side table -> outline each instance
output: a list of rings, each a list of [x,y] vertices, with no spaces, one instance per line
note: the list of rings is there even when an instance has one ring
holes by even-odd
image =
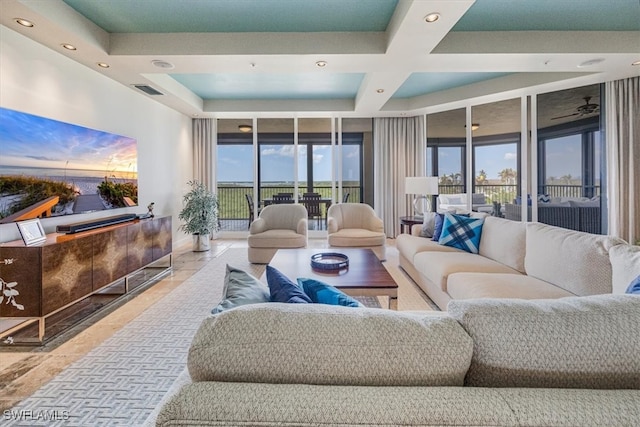
[[[406,233],[405,228],[408,226],[409,229],[408,232],[410,235],[412,226],[416,224],[422,224],[424,220],[425,219],[421,217],[407,216],[402,216],[404,217],[400,217],[400,229],[401,233]]]

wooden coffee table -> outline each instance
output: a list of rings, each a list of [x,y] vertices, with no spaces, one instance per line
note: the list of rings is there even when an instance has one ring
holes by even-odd
[[[397,294],[398,286],[388,272],[382,263],[371,249],[357,248],[341,248],[319,249],[304,248],[306,249],[279,249],[269,264],[294,281],[301,277],[313,278],[334,286],[346,294],[352,296],[385,296],[389,298],[389,309],[397,310]],[[336,272],[329,272],[312,269],[310,262],[311,256],[318,253],[328,253],[335,252],[349,256],[349,268]]]

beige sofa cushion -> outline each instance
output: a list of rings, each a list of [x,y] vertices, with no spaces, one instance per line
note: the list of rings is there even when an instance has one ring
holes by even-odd
[[[258,234],[249,235],[248,240],[249,246],[253,248],[298,248],[306,246],[307,236],[299,234],[293,230],[287,229],[271,229]]]
[[[447,282],[449,275],[456,273],[467,272],[490,273],[499,273],[518,274],[517,271],[500,263],[477,254],[473,254],[462,251],[451,252],[427,251],[418,253],[414,257],[414,266],[419,273],[445,292],[447,292]]]
[[[479,254],[504,264],[522,273],[526,272],[524,263],[526,243],[526,223],[508,220],[491,216],[485,217],[480,243]]]
[[[205,426],[313,426],[540,426],[591,427],[614,426],[635,426],[640,418],[640,390],[591,390],[482,388],[460,387],[372,387],[263,384],[254,383],[196,382],[186,386],[163,407],[157,419],[156,427]]]
[[[220,381],[381,386],[461,386],[470,363],[473,343],[470,338],[456,321],[448,317],[405,315],[387,310],[331,306],[319,304],[290,304],[268,303],[239,307],[204,320],[191,345],[188,358],[188,368],[193,381]]]
[[[609,251],[609,255],[612,266],[612,282],[613,293],[620,294],[624,294],[631,282],[640,275],[640,246],[634,246],[626,244],[613,246]]]
[[[576,296],[563,289],[544,281],[529,276],[518,274],[488,273],[454,273],[449,276],[447,284],[447,291],[452,299],[497,298],[545,299]]]
[[[527,224],[525,267],[527,274],[561,287],[577,295],[583,296],[597,294],[612,293],[612,270],[609,255],[610,248],[625,242],[621,239],[610,236],[602,236],[555,227],[539,223]]]
[[[386,241],[386,235],[382,232],[378,232],[365,229],[357,229],[352,228],[348,229],[342,229],[328,235],[328,242],[330,246],[349,247],[368,247],[385,245]]]
[[[550,387],[559,388],[640,389],[640,297],[633,295],[595,295],[597,296],[564,298],[553,300],[515,300],[511,299],[453,300],[448,305],[448,314],[459,321],[474,341],[473,359],[464,385],[486,387]]]
[[[415,254],[425,251],[456,252],[462,252],[460,249],[438,244],[438,242],[433,241],[429,238],[419,237],[407,234],[402,234],[396,237],[396,247],[401,255],[402,255],[408,260],[413,261]]]

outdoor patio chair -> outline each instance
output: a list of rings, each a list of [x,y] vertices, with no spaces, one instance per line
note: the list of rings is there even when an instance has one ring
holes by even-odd
[[[308,215],[308,219],[316,219],[319,228],[321,224],[321,221],[323,217],[320,204],[321,195],[318,193],[304,193],[301,199],[301,203],[304,205],[307,210]]]
[[[249,212],[248,229],[250,226],[251,222],[253,222],[255,218],[255,214],[256,210],[254,202],[252,196],[249,194],[245,194],[246,199],[248,204]],[[257,211],[260,212],[260,208],[258,208]]]

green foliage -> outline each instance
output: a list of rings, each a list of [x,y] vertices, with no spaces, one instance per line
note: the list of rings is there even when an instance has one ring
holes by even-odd
[[[138,188],[136,184],[129,182],[125,182],[119,183],[111,181],[105,178],[105,179],[102,183],[98,185],[97,190],[101,197],[114,207],[127,207],[124,198],[127,197],[131,198],[137,205],[138,192]]]
[[[209,191],[203,184],[196,181],[189,181],[187,184],[191,186],[191,190],[183,196],[183,208],[177,217],[185,223],[180,226],[180,229],[189,234],[209,234],[219,230],[218,223],[218,209],[219,205],[217,195]]]
[[[75,200],[76,194],[73,188],[64,182],[58,182],[34,177],[14,176],[2,176],[0,179],[0,194],[5,196],[10,195],[21,195],[22,197],[14,203],[4,212],[0,212],[0,217],[5,217],[35,204],[53,196],[59,196],[59,205],[63,206],[71,201]]]

